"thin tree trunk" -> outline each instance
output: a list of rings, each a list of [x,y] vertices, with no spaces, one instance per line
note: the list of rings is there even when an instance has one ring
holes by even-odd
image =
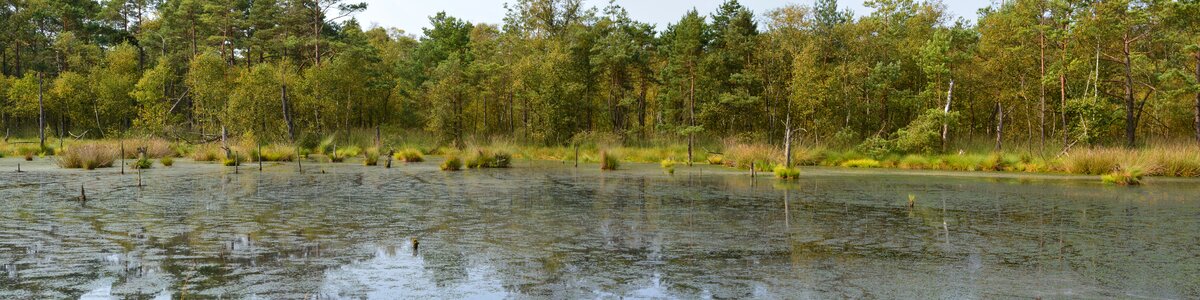
[[[40,149],[45,149],[45,120],[44,103],[44,99],[43,74],[39,72],[38,75],[38,83],[39,85],[38,90],[38,106],[39,111],[38,126]]]
[[[948,116],[951,106],[952,96],[954,85],[954,81],[955,80],[951,79],[949,85],[947,96],[947,100],[944,111]],[[941,140],[942,152],[945,152],[946,148],[947,135],[948,129],[948,123],[944,121],[942,130],[941,135]]]
[[[790,114],[786,117],[785,126],[785,135],[784,139],[785,157],[785,167],[791,168],[792,164],[791,145],[792,128],[790,122]]]
[[[1137,121],[1135,115],[1135,102],[1133,88],[1132,65],[1130,54],[1130,39],[1127,33],[1123,43],[1124,70],[1125,84],[1125,102],[1126,114],[1125,118],[1126,124],[1125,128],[1127,147],[1131,148],[1135,146],[1136,142],[1136,131]]]
[[[1039,146],[1043,152],[1045,148],[1045,115],[1046,111],[1045,106],[1046,90],[1044,82],[1045,80],[1045,36],[1044,32],[1040,32],[1039,36],[1040,54],[1040,78],[1038,83],[1040,91],[1039,108]]]
[[[1195,132],[1197,141],[1200,142],[1200,91],[1197,91],[1195,102],[1194,120],[1195,124]],[[1200,52],[1195,53],[1196,65],[1195,77],[1198,83],[1200,83]]]
[[[691,70],[689,78],[690,85],[689,90],[689,112],[690,110],[689,123],[691,127],[688,129],[689,133],[688,142],[688,166],[692,166],[693,159],[694,139],[694,132],[691,132],[695,125],[695,77],[694,70]]]
[[[995,151],[997,152],[1001,151],[1002,147],[1002,137],[1004,114],[1003,107],[1000,102],[996,102],[996,107],[998,112],[997,117],[997,123],[995,133]]]

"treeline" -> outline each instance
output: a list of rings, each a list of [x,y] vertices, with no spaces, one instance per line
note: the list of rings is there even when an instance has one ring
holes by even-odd
[[[521,0],[509,4],[503,24],[477,24],[438,13],[420,35],[380,28],[364,29],[352,16],[366,5],[332,0],[17,0],[0,3],[0,54],[4,78],[0,78],[0,111],[5,129],[40,129],[50,136],[106,137],[131,132],[192,141],[211,141],[223,134],[246,134],[281,140],[334,135],[354,129],[425,129],[442,137],[445,143],[460,144],[468,137],[505,136],[528,143],[565,144],[582,133],[610,133],[630,141],[736,137],[743,140],[778,143],[789,133],[800,143],[918,152],[945,151],[947,141],[977,141],[999,148],[1014,144],[1043,149],[1095,144],[1137,146],[1145,140],[1200,139],[1200,3],[1190,1],[1120,0],[1015,0],[980,10],[977,23],[953,18],[939,1],[886,0],[868,1],[872,14],[856,17],[832,0],[819,0],[812,6],[788,5],[760,15],[732,0],[713,12],[690,11],[663,29],[630,18],[621,6],[585,7],[580,0]]]

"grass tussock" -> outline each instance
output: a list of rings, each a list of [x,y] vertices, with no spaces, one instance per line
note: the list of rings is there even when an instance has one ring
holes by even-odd
[[[458,171],[462,169],[463,164],[462,160],[458,157],[454,155],[448,155],[445,159],[440,166],[441,171]]]
[[[512,158],[512,154],[501,150],[492,150],[479,148],[469,152],[466,161],[466,166],[469,168],[507,168],[511,166]]]
[[[725,165],[736,168],[743,169],[749,169],[752,164],[763,170],[762,166],[774,165],[779,163],[779,158],[782,157],[782,152],[777,148],[773,146],[765,144],[730,144],[725,147],[723,161]]]
[[[678,164],[678,162],[672,159],[668,158],[669,159],[661,160],[660,165],[667,174],[674,174],[675,172],[676,167]]]
[[[394,154],[394,159],[408,163],[424,162],[424,158],[421,151],[413,148],[408,148]]]
[[[111,146],[103,144],[90,143],[84,144],[74,145],[65,149],[58,159],[58,165],[63,168],[93,170],[97,168],[104,168],[111,167],[116,159],[119,151]]]
[[[611,171],[612,170],[616,170],[619,168],[620,164],[618,157],[611,152],[607,151],[601,151],[600,154],[601,160],[600,162],[601,170]]]
[[[224,155],[222,150],[219,145],[213,144],[204,144],[193,147],[190,157],[195,161],[200,162],[212,162],[221,160]]]
[[[1126,170],[1115,171],[1101,176],[1102,183],[1129,186],[1140,185],[1143,178],[1143,173],[1137,169],[1130,169]]]
[[[781,165],[779,165],[774,168],[774,173],[777,178],[784,179],[798,179],[800,175],[800,169],[797,167],[791,167],[791,168]]]
[[[161,164],[165,167],[172,167],[174,163],[174,159],[173,158],[168,156],[169,157],[164,157],[159,160]]]
[[[297,156],[295,148],[289,145],[279,144],[271,144],[261,148],[261,152],[257,149],[253,149],[250,154],[250,158],[254,161],[277,162],[290,162],[295,160]]]
[[[363,152],[364,159],[362,163],[366,166],[377,166],[379,160],[380,154],[377,148],[372,147]]]
[[[153,167],[153,160],[147,157],[141,157],[134,161],[134,163],[130,166],[134,169],[149,169]]]
[[[879,161],[872,159],[855,159],[857,160],[852,160],[844,162],[840,165],[843,167],[854,168],[878,168],[882,165]]]

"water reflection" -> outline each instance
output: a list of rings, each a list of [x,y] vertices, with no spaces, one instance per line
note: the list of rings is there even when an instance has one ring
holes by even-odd
[[[210,164],[147,170],[139,188],[134,175],[118,176],[115,171],[75,172],[42,169],[0,179],[0,298],[395,298],[493,298],[512,297],[565,298],[813,298],[880,297],[888,298],[1113,297],[1197,298],[1200,294],[1200,204],[1194,199],[1200,190],[1193,181],[1163,182],[1140,188],[1112,188],[1085,181],[1048,177],[982,178],[809,169],[801,180],[786,182],[720,169],[682,168],[672,177],[649,165],[632,165],[630,171],[602,172],[551,163],[524,163],[511,170],[438,172],[435,162],[384,169],[349,165],[313,165],[314,173],[296,174],[292,165],[269,165],[263,173],[246,169],[237,175]],[[79,182],[86,182],[89,202],[76,202]]]

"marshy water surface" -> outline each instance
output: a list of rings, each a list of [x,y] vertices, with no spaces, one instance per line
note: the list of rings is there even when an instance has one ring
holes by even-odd
[[[146,171],[138,188],[136,172],[120,175],[115,167],[92,172],[59,170],[49,160],[27,163],[9,158],[0,160],[0,298],[404,298],[844,298],[958,298],[1037,297],[1200,298],[1200,181],[1155,179],[1142,188],[1103,186],[1094,177],[1073,177],[805,169],[802,179],[789,183],[715,167],[681,168],[671,177],[652,165],[632,165],[624,171],[602,172],[592,164],[578,169],[555,162],[518,162],[514,168],[441,173],[433,162],[386,168],[344,164],[305,164],[305,174],[297,174],[294,164],[268,165],[263,173],[246,164],[238,175],[220,165],[185,163]],[[87,190],[88,202],[77,202],[81,185]],[[14,173],[19,161],[27,172]],[[915,207],[908,208],[909,194],[915,198]]]

